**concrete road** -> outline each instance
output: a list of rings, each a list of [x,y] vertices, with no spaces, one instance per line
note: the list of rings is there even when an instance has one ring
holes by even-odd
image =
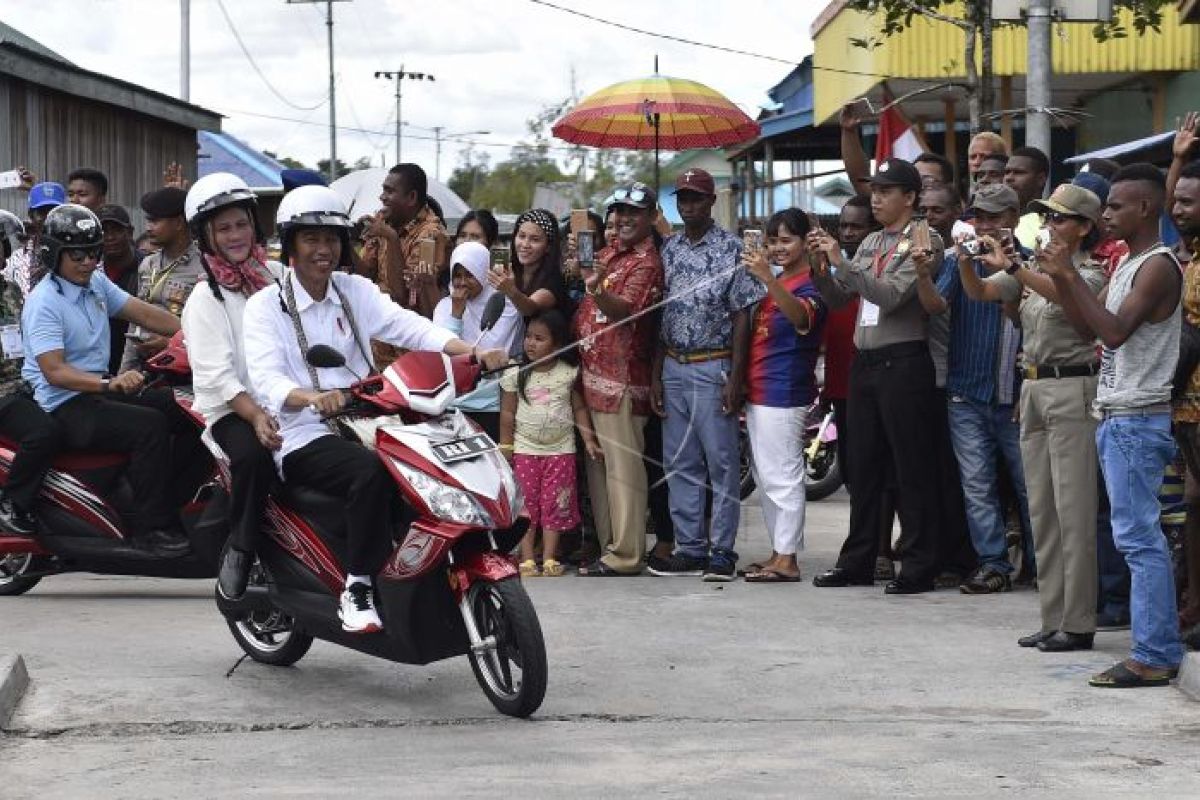
[[[1099,634],[1094,652],[1054,655],[1019,649],[1015,638],[1037,628],[1037,595],[1028,590],[992,597],[966,597],[953,590],[913,597],[884,597],[882,589],[702,584],[698,579],[536,579],[528,582],[546,634],[551,667],[548,699],[534,721],[515,721],[495,714],[462,658],[420,669],[394,665],[320,643],[293,669],[273,669],[246,662],[231,672],[240,653],[210,599],[211,587],[192,582],[71,576],[48,579],[28,595],[0,602],[0,652],[24,654],[33,683],[0,742],[0,798],[327,797],[363,792],[398,797],[526,796],[819,797],[915,796],[1200,797],[1200,707],[1175,690],[1105,691],[1087,687],[1086,678],[1126,653],[1128,634]],[[810,506],[805,578],[832,564],[849,514],[841,495]],[[769,549],[756,507],[746,505],[740,549],[746,562]]]

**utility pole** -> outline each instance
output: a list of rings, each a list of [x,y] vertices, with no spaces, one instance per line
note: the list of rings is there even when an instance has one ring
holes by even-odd
[[[347,2],[351,0],[286,0],[290,4],[304,4],[324,2],[327,7],[326,19],[328,48],[329,108],[330,154],[329,169],[329,181],[331,182],[337,178],[336,94],[335,85],[334,56],[334,29],[333,2]]]
[[[1051,86],[1052,64],[1051,60],[1053,0],[1029,0],[1027,11],[1028,52],[1027,69],[1027,95],[1026,104],[1029,110],[1026,117],[1026,145],[1036,147],[1049,157],[1051,153],[1050,118],[1045,109],[1051,106]]]
[[[395,85],[396,119],[395,129],[396,151],[396,164],[402,163],[402,83],[403,79],[419,80],[426,80],[432,82],[436,80],[432,74],[406,71],[403,65],[396,71],[374,71],[374,78],[394,79]]]
[[[180,99],[186,102],[190,102],[190,0],[181,0],[180,6],[181,24],[181,53],[180,76]]]

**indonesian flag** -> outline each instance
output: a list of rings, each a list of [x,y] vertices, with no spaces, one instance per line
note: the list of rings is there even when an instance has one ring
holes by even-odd
[[[910,123],[897,106],[889,106],[880,117],[878,135],[876,140],[875,159],[877,164],[889,158],[900,158],[911,162],[927,149],[914,126]],[[884,94],[885,103],[891,102],[890,95]]]

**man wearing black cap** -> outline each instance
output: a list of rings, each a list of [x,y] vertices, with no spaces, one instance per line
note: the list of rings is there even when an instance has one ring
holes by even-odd
[[[120,288],[130,294],[136,294],[138,274],[138,257],[133,244],[133,226],[127,211],[120,205],[108,204],[99,208],[97,216],[101,223],[103,232],[102,266],[109,279]],[[109,373],[118,374],[125,344],[125,335],[128,329],[128,321],[114,317],[110,322],[110,352]]]
[[[899,576],[885,587],[888,594],[910,594],[932,590],[936,566],[939,513],[936,491],[935,416],[935,374],[927,343],[927,317],[916,294],[916,271],[912,259],[911,222],[922,185],[920,173],[907,160],[890,159],[882,163],[870,181],[872,212],[884,229],[866,236],[852,260],[844,260],[836,240],[820,229],[809,233],[809,250],[819,257],[812,278],[824,298],[833,306],[844,305],[857,295],[861,300],[854,338],[859,351],[851,371],[848,412],[851,431],[850,460],[852,493],[850,529],[835,568],[815,577],[814,586],[829,587],[872,584],[880,536],[881,499],[887,475],[881,465],[891,460],[901,499],[899,511],[903,534],[896,548],[902,567]],[[932,236],[933,253],[942,249],[940,237]]]
[[[142,260],[138,269],[137,298],[165,309],[178,318],[193,287],[203,274],[200,251],[193,241],[184,214],[186,192],[178,187],[165,187],[146,193],[141,200],[141,206],[146,218],[146,232],[160,250]],[[134,326],[127,332],[120,372],[139,367],[145,361],[166,347],[167,339]]]

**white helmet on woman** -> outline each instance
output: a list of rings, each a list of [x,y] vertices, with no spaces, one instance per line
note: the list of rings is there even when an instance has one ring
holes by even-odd
[[[249,213],[255,232],[256,241],[263,242],[263,233],[257,217],[257,199],[244,180],[230,173],[221,172],[211,174],[198,179],[188,192],[185,201],[185,217],[202,251],[210,254],[214,251],[208,239],[207,224],[216,213],[231,207],[243,207]]]
[[[350,234],[352,227],[344,202],[331,188],[317,185],[304,185],[296,188],[286,194],[280,204],[276,216],[276,223],[280,238],[283,261],[290,264],[291,245],[296,231],[305,228],[332,228],[337,232],[342,242],[339,266],[352,266]]]

